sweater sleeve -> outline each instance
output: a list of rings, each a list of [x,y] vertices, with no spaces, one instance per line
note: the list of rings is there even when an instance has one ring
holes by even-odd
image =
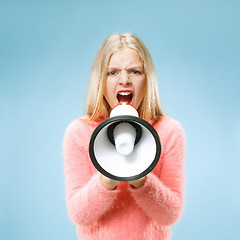
[[[93,172],[90,166],[89,167],[90,161],[88,156],[88,152],[81,143],[81,139],[79,139],[79,134],[76,134],[76,130],[73,125],[75,124],[70,124],[66,131],[63,141],[64,170],[65,176],[66,200],[68,213],[72,221],[77,224],[90,224],[98,220],[112,205],[117,195],[118,190],[111,191],[104,188],[101,183],[100,176],[99,172]],[[89,142],[84,139],[85,145]],[[83,133],[86,129],[82,129]]]
[[[183,208],[184,182],[184,168],[185,146],[185,136],[181,126],[177,121],[177,124],[170,132],[167,137],[165,149],[162,157],[161,158],[161,166],[160,175],[158,176],[151,172],[147,176],[147,180],[144,186],[138,189],[131,189],[132,194],[138,204],[145,212],[150,218],[158,222],[162,225],[171,225],[175,223],[179,218],[181,214]]]

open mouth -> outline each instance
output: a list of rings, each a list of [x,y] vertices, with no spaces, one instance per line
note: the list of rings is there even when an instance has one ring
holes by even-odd
[[[132,93],[127,91],[127,92],[122,91],[124,92],[120,92],[117,94],[117,98],[120,104],[120,102],[126,102],[131,103],[132,101],[133,95]]]

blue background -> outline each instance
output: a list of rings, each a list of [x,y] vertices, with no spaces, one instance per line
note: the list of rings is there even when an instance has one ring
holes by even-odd
[[[61,145],[65,129],[71,120],[84,114],[86,93],[91,66],[98,49],[107,36],[113,33],[130,31],[140,37],[148,48],[153,58],[158,78],[162,104],[164,112],[180,121],[184,127],[187,137],[186,178],[186,203],[182,218],[172,229],[173,240],[211,240],[240,239],[239,223],[240,209],[240,130],[239,93],[240,33],[239,1],[229,0],[198,1],[194,0],[142,1],[138,0],[106,1],[67,0],[17,1],[0,1],[0,125],[1,129],[0,140],[1,151],[0,156],[0,239],[13,240],[17,239],[32,240],[54,239],[63,240],[77,240],[74,226],[67,215],[65,203],[64,190],[63,159]]]

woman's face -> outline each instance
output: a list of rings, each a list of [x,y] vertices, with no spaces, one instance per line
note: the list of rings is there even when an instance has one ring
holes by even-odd
[[[104,95],[108,103],[112,109],[121,102],[128,102],[133,105],[137,110],[144,97],[145,93],[146,79],[145,75],[143,62],[136,51],[132,49],[128,48],[124,48],[111,55],[107,71],[107,76],[105,88]]]

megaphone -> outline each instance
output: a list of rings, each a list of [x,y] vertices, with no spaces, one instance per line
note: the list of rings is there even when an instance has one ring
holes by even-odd
[[[122,102],[115,107],[114,107],[110,114],[110,118],[109,118],[98,125],[92,134],[89,144],[89,154],[92,162],[96,169],[105,176],[118,181],[129,181],[136,180],[148,174],[156,165],[160,157],[161,151],[161,146],[159,137],[155,129],[146,121],[140,118],[137,111],[133,106],[126,102]]]

